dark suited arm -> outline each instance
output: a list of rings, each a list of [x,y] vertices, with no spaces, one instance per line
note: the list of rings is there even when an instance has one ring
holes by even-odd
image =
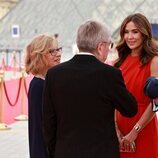
[[[127,117],[132,117],[136,114],[138,109],[137,108],[137,103],[134,97],[126,88],[125,83],[124,85],[124,80],[122,76],[122,74],[120,70],[118,70],[117,72],[116,70],[115,76],[116,74],[115,78],[114,76],[115,84],[113,84],[113,90],[110,92],[116,92],[111,94],[113,103],[116,107],[117,110],[123,115]]]
[[[56,116],[53,104],[53,99],[51,97],[52,92],[53,94],[53,90],[50,88],[52,83],[50,79],[50,75],[49,72],[46,76],[44,88],[43,95],[43,125],[44,137],[49,154],[51,158],[55,157],[54,156],[55,147],[56,141],[56,119],[57,121]]]

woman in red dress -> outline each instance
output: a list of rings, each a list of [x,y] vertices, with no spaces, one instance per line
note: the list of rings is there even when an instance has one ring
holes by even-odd
[[[118,112],[116,112],[116,122],[117,132],[120,143],[121,154],[121,158],[158,158],[158,121],[156,115],[156,113],[152,111],[152,107],[151,100],[144,94],[143,89],[146,81],[149,76],[154,76],[158,77],[158,47],[157,43],[153,40],[152,35],[151,26],[149,22],[145,16],[139,13],[133,14],[125,18],[121,26],[120,30],[120,34],[121,38],[116,48],[117,49],[119,58],[116,60],[115,66],[121,68],[122,72],[126,85],[128,89],[135,97],[138,103],[138,112],[136,116],[132,118],[128,118],[124,117]]]

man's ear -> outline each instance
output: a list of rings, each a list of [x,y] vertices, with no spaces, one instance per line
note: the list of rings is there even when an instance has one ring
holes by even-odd
[[[99,43],[97,46],[97,53],[99,57],[102,53],[102,46],[101,48],[102,44],[103,43]]]

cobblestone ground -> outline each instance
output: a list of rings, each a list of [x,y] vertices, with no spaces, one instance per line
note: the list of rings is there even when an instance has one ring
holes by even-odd
[[[28,138],[28,122],[26,121],[20,121],[8,126],[12,129],[6,130],[0,130],[0,158],[29,158]]]

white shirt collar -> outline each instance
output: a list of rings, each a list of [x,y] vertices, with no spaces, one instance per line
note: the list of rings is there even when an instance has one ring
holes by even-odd
[[[94,54],[87,52],[78,52],[77,55],[89,55],[96,56]]]

